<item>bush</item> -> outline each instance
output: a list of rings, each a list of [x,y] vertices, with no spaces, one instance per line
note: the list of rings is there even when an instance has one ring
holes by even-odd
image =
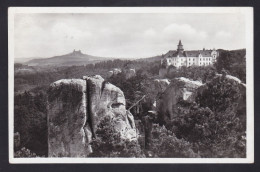
[[[22,149],[15,152],[14,155],[15,158],[26,158],[41,157],[37,155],[33,152],[30,152],[32,151],[24,147]]]
[[[192,158],[199,157],[192,149],[192,145],[188,142],[183,139],[178,139],[172,131],[168,130],[163,126],[162,127],[157,124],[153,124],[152,135],[152,141],[150,151],[152,157],[158,157],[177,158],[183,158],[187,157],[188,158]]]
[[[215,66],[218,72],[221,72],[222,68],[223,69],[227,70],[230,74],[237,77],[245,83],[246,83],[246,58],[245,60],[246,50],[244,49],[240,50],[226,51],[221,51],[219,57],[218,55],[217,61],[215,64]]]
[[[103,119],[100,123],[96,132],[96,139],[94,139],[91,143],[91,144],[93,151],[94,152],[89,155],[91,157],[144,157],[144,155],[141,150],[141,148],[137,141],[124,140],[120,137],[120,133],[114,129],[113,125],[113,121],[109,118],[108,117]]]
[[[45,93],[33,94],[29,92],[25,92],[22,94],[15,95],[14,101],[14,132],[19,132],[20,134],[21,147],[25,147],[31,150],[39,155],[47,155],[47,118],[47,98]]]
[[[236,81],[230,80],[225,77],[216,77],[210,82],[206,84],[206,89],[199,93],[197,97],[196,96],[196,101],[200,106],[204,107],[208,107],[215,112],[222,112],[226,110],[228,108],[235,106],[238,101],[238,99],[242,96],[240,92],[239,85]]]
[[[202,157],[219,157],[246,157],[246,143],[245,136],[246,138],[245,130],[240,119],[236,115],[232,109],[228,109],[224,112],[213,112],[208,108],[200,107],[195,104],[182,116],[177,117],[172,121],[168,123],[167,127],[175,133],[178,138],[183,139],[189,142],[193,145],[193,150],[197,153]]]

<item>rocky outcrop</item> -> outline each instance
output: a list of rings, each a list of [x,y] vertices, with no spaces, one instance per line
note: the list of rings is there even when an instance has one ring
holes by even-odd
[[[134,68],[128,68],[130,69],[125,69],[124,72],[127,80],[128,79],[132,77],[136,76],[136,72]]]
[[[161,95],[166,89],[169,85],[170,84],[170,80],[168,79],[154,79],[150,84],[151,90],[154,91],[150,94],[154,95],[149,97],[153,98],[153,102],[154,100],[151,110],[152,111],[156,110],[157,101],[158,99]]]
[[[157,102],[156,108],[160,115],[161,120],[166,121],[166,120],[170,120],[177,115],[177,111],[178,107],[177,104],[180,98],[189,101],[193,101],[191,98],[193,93],[195,93],[197,88],[199,88],[203,84],[197,81],[193,81],[186,78],[180,77],[182,78],[176,78],[172,80],[170,84],[161,95],[158,101]]]
[[[129,68],[127,67],[123,69],[122,70],[118,68],[114,68],[114,69],[108,72],[108,77],[111,77],[120,73],[123,73],[124,74],[126,79],[128,79],[132,77],[136,76],[136,72],[134,68]]]
[[[159,71],[159,75],[161,78],[165,78],[167,74],[167,71],[169,71],[165,68],[160,68]]]
[[[69,157],[80,156],[84,156],[87,152],[88,145],[86,144],[87,136],[85,132],[86,122],[88,117],[86,111],[86,97],[84,93],[86,92],[86,85],[84,80],[80,79],[67,79],[57,81],[51,84],[49,91],[48,100],[49,104],[48,111],[48,153],[50,157],[62,157],[66,156]]]
[[[122,72],[122,70],[118,68],[114,68],[114,69],[108,72],[109,77],[113,77],[111,76],[116,75]]]
[[[170,82],[170,80],[168,79],[155,79],[153,85],[154,85],[154,89],[159,93],[160,93],[164,92],[167,87],[169,86]]]
[[[91,77],[87,76],[82,79],[65,79],[57,81],[51,84],[48,94],[48,100],[49,104],[48,111],[48,153],[49,157],[86,157],[92,150],[90,144],[92,139],[96,137],[96,131],[100,122],[105,117],[109,116],[113,121],[113,126],[121,135],[121,139],[137,140],[136,128],[132,114],[125,109],[125,98],[123,92],[117,87],[107,82],[100,76],[93,76]]]
[[[201,94],[204,90],[208,88],[206,84],[202,84],[201,82],[197,81],[193,81],[183,77],[179,77],[181,78],[176,78],[171,81],[171,83],[161,95],[159,99],[156,103],[156,110],[158,113],[160,120],[164,122],[168,120],[170,120],[177,116],[179,107],[178,108],[178,103],[181,99],[191,103],[195,101],[197,95]],[[246,85],[243,83],[237,78],[233,76],[229,75],[216,74],[215,79],[222,77],[231,81],[239,84],[239,88],[241,95],[235,104],[237,104],[236,108],[238,115],[242,118],[246,117]],[[245,121],[245,119],[242,120]]]

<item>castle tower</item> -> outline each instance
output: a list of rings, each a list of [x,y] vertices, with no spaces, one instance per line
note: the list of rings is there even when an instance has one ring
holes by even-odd
[[[177,51],[179,52],[183,52],[184,51],[183,46],[181,42],[181,40],[179,40],[179,43],[177,47]]]

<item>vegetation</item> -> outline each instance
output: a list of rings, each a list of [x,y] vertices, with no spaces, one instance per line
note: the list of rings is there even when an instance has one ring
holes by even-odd
[[[215,67],[211,66],[194,66],[186,67],[184,66],[178,69],[172,66],[171,65],[168,69],[167,77],[169,78],[184,77],[188,78],[192,80],[196,80],[200,81],[204,83],[211,80],[215,75],[216,74],[216,70]]]
[[[154,124],[152,130],[152,139],[151,146],[148,151],[149,152],[148,156],[155,157],[161,157],[168,158],[172,157],[179,158],[195,158],[200,156],[192,151],[192,145],[188,142],[183,139],[178,139],[175,135],[171,130],[167,130],[164,126],[159,126],[158,124]]]
[[[46,95],[42,92],[38,93],[25,92],[22,94],[16,95],[14,99],[15,100],[14,105],[14,132],[19,132],[21,137],[20,142],[21,147],[26,147],[34,152],[38,155],[47,155],[47,105],[46,103],[47,99]]]
[[[228,51],[225,50],[221,51],[216,63],[215,66],[218,72],[220,73],[222,69],[225,69],[229,74],[237,77],[245,83],[246,83],[246,50],[244,49],[240,50]]]
[[[114,129],[113,125],[113,121],[109,118],[108,117],[103,119],[100,123],[96,132],[96,134],[97,138],[93,140],[91,144],[94,153],[90,154],[90,157],[144,157],[144,154],[143,154],[140,146],[137,141],[123,140],[120,137],[120,133]]]
[[[37,153],[32,152],[28,149],[27,149],[24,147],[14,153],[14,157],[17,158],[21,158],[26,157],[31,158],[36,157],[40,157],[35,154]]]
[[[130,141],[123,141],[119,139],[120,134],[111,125],[111,119],[104,119],[97,130],[97,137],[92,143],[93,153],[89,156],[96,157],[208,157],[246,157],[246,116],[246,107],[238,107],[238,103],[242,98],[241,89],[238,83],[228,80],[224,77],[216,77],[216,73],[220,73],[224,69],[231,75],[236,76],[245,83],[246,79],[245,57],[245,50],[239,51],[221,51],[220,55],[217,62],[214,66],[196,67],[182,67],[178,69],[172,67],[168,68],[168,72],[167,76],[170,80],[176,77],[185,77],[194,80],[199,80],[205,83],[205,88],[198,94],[194,103],[190,103],[183,100],[179,101],[180,108],[178,112],[178,116],[171,121],[167,121],[164,125],[158,125],[158,114],[151,120],[152,122],[150,130],[151,136],[150,146],[141,148],[138,142]],[[158,77],[159,70],[161,66],[159,61],[153,61],[149,62],[141,61],[117,60],[103,62],[83,66],[53,67],[32,67],[20,64],[15,64],[14,130],[20,134],[20,146],[15,153],[15,157],[24,157],[47,156],[47,95],[49,84],[57,80],[67,78],[81,78],[85,75],[90,75],[99,74],[109,82],[120,88],[124,93],[126,100],[126,105],[127,109],[144,96],[145,97],[139,104],[130,110],[136,120],[140,119],[145,127],[144,118],[151,109],[154,100],[160,96],[151,86],[154,79]],[[136,70],[136,76],[126,79],[125,74],[122,73],[108,77],[108,71],[114,68],[128,68],[133,66]],[[64,98],[73,96],[68,94]],[[50,98],[55,97],[53,94]]]

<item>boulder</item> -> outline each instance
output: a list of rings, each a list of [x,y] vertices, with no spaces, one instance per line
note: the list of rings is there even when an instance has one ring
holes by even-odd
[[[48,108],[48,153],[49,157],[86,157],[92,150],[90,144],[92,139],[96,137],[96,131],[99,124],[103,118],[109,116],[113,121],[113,126],[121,135],[121,139],[137,140],[136,128],[132,114],[125,109],[125,98],[123,92],[117,87],[107,82],[106,83],[101,76],[98,75],[94,76],[84,76],[83,79],[65,79],[57,81],[50,85],[48,96],[49,107]]]

